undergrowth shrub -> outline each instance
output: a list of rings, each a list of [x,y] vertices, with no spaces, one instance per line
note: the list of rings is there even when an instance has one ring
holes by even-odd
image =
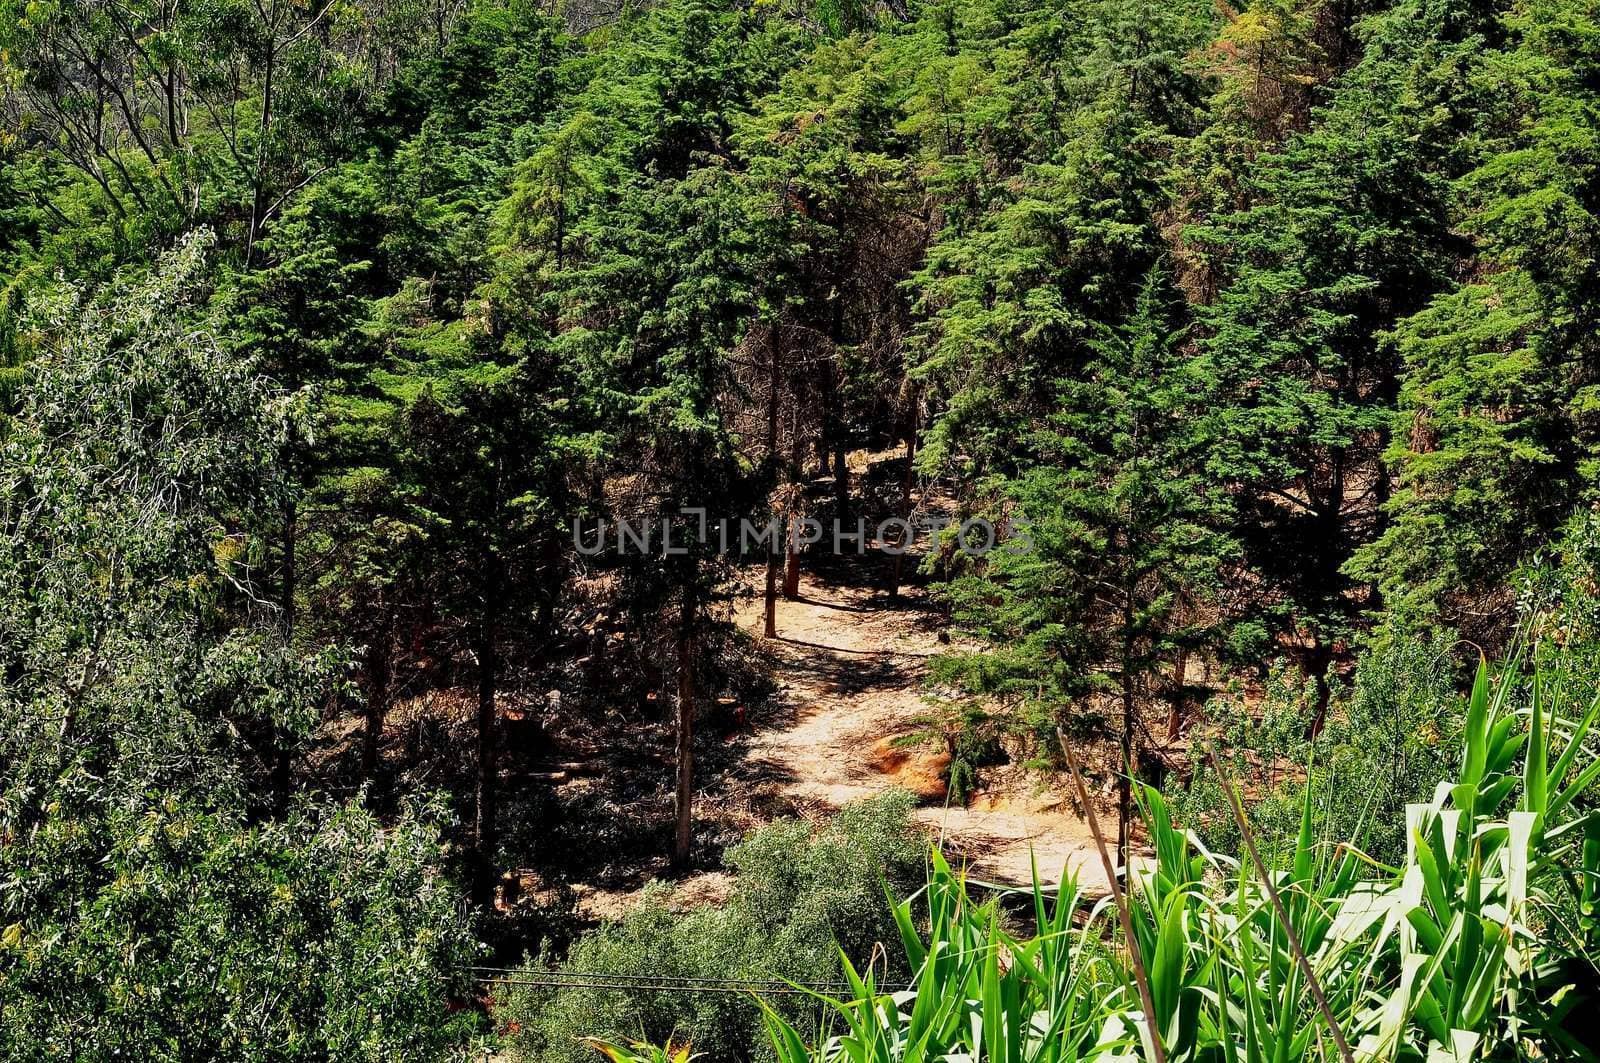
[[[1448,630],[1419,631],[1394,621],[1375,632],[1349,686],[1337,689],[1324,732],[1314,741],[1305,738],[1313,703],[1312,683],[1287,664],[1272,671],[1260,702],[1249,706],[1238,692],[1218,699],[1207,711],[1210,719],[1230,722],[1216,742],[1232,771],[1250,789],[1249,818],[1269,859],[1276,861],[1293,845],[1307,784],[1315,791],[1314,820],[1318,832],[1336,837],[1362,837],[1365,852],[1390,865],[1398,864],[1405,855],[1404,807],[1429,798],[1434,782],[1450,773],[1463,722],[1455,692],[1464,677],[1461,663],[1472,651]],[[1534,557],[1516,574],[1517,600],[1504,621],[1517,629],[1513,641],[1526,647],[1525,668],[1535,673],[1552,704],[1585,704],[1600,683],[1600,517],[1585,513],[1574,519],[1552,550]],[[1184,788],[1168,795],[1176,812],[1213,850],[1238,852],[1239,836],[1213,772],[1202,761]]]
[[[1460,741],[1461,716],[1454,692],[1459,678],[1450,643],[1442,637],[1427,639],[1393,637],[1379,642],[1360,660],[1353,685],[1337,694],[1324,730],[1314,741],[1305,737],[1314,710],[1311,685],[1290,668],[1275,671],[1254,714],[1236,696],[1212,707],[1213,718],[1233,721],[1216,742],[1231,772],[1250,789],[1249,816],[1265,855],[1274,862],[1294,847],[1308,784],[1314,792],[1313,815],[1318,833],[1339,837],[1362,835],[1368,854],[1393,865],[1405,852],[1404,811],[1406,804],[1428,798],[1436,781],[1448,774]],[[1169,797],[1177,813],[1212,849],[1237,853],[1240,837],[1212,769],[1201,761],[1186,787]]]
[[[170,798],[135,810],[51,805],[32,829],[12,835],[0,817],[0,1056],[7,1060],[97,1060],[364,1061],[398,1063],[454,1059],[473,1031],[469,979],[463,969],[477,955],[470,920],[446,874],[447,847],[428,820],[440,817],[437,807],[385,827],[361,807],[298,810],[284,821],[250,827],[236,815],[199,809]]]
[[[915,888],[925,875],[925,840],[911,818],[912,797],[894,793],[846,807],[823,825],[787,819],[762,827],[728,852],[725,863],[737,875],[732,894],[723,906],[674,911],[670,887],[653,887],[627,916],[580,939],[561,963],[544,956],[530,970],[600,973],[584,982],[606,983],[605,975],[836,982],[841,978],[839,949],[864,966],[878,944],[898,940],[898,931],[884,900],[884,881],[899,893]],[[497,1010],[515,1058],[540,1063],[576,1063],[598,1058],[584,1037],[599,1036],[623,1041],[686,1042],[710,1061],[770,1059],[760,1009],[751,994],[596,988],[586,985],[560,988],[513,986]],[[815,1023],[817,1007],[804,996],[775,997],[788,1019],[806,1030]],[[902,965],[898,949],[888,951]]]

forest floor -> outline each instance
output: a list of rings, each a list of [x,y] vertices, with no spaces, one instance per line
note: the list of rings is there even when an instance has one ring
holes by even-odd
[[[636,682],[646,665],[620,628],[577,667],[600,666],[596,675],[572,687],[602,691],[604,700],[568,712],[552,694],[507,698],[502,733],[502,838],[508,866],[499,906],[511,921],[508,940],[519,949],[543,934],[563,940],[582,926],[619,917],[634,907],[651,881],[670,881],[672,908],[720,903],[734,886],[720,854],[750,831],[783,815],[819,820],[851,802],[901,788],[917,796],[916,816],[977,879],[1026,888],[1035,867],[1048,885],[1070,868],[1090,894],[1109,889],[1091,833],[1060,779],[1013,762],[984,766],[964,807],[946,796],[947,751],[931,726],[929,671],[933,658],[951,649],[947,615],[927,589],[931,579],[908,562],[900,594],[887,594],[888,558],[875,551],[863,555],[811,553],[803,563],[799,596],[778,602],[778,639],[762,638],[764,565],[745,568],[727,614],[739,633],[719,647],[728,676],[702,714],[697,744],[696,857],[692,871],[674,871],[666,847],[673,812],[671,718],[661,707],[658,685]],[[445,792],[464,823],[472,813],[474,699],[466,686],[448,686],[395,700],[386,720],[380,793]],[[307,764],[328,791],[356,792],[362,718],[352,713],[327,724]],[[865,514],[874,520],[900,504],[903,467],[876,455],[852,455]],[[1115,801],[1110,774],[1091,762],[1088,769],[1103,828],[1115,833]],[[944,512],[949,501],[922,491],[918,505]],[[814,506],[826,506],[830,484],[811,484]]]
[[[949,647],[940,643],[941,618],[920,586],[908,586],[893,600],[878,585],[850,582],[859,567],[843,563],[833,572],[803,574],[798,598],[778,602],[778,639],[762,640],[778,690],[779,712],[752,736],[738,772],[750,786],[802,813],[825,812],[896,787],[910,790],[923,801],[916,818],[937,832],[948,850],[964,858],[973,877],[1021,887],[1030,883],[1035,860],[1042,880],[1054,884],[1064,868],[1073,868],[1086,891],[1102,892],[1108,888],[1091,833],[1071,802],[1019,769],[986,770],[966,808],[947,802],[943,775],[949,759],[939,743],[908,744],[902,741],[921,732],[929,711],[926,681],[930,659]],[[755,636],[762,631],[763,603],[759,595],[741,600],[735,614],[740,626]]]

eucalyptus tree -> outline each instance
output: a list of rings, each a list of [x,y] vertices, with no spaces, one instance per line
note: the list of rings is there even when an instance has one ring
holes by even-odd
[[[15,423],[4,441],[4,625],[7,791],[10,813],[26,821],[65,793],[94,804],[122,802],[152,787],[249,790],[258,783],[268,749],[237,745],[234,734],[263,738],[274,726],[303,733],[324,680],[308,673],[279,637],[277,607],[262,591],[263,532],[288,488],[278,461],[296,412],[296,396],[274,391],[249,363],[224,356],[197,307],[208,280],[201,260],[209,241],[194,236],[145,277],[135,274],[95,297],[68,288],[34,312],[34,325],[53,339],[27,370]]]
[[[4,106],[7,129],[26,144],[45,146],[95,188],[115,217],[139,232],[173,234],[198,221],[211,221],[249,264],[261,232],[313,178],[339,160],[360,128],[367,100],[390,78],[402,57],[415,50],[418,6],[296,4],[278,0],[234,0],[217,6],[177,0],[120,0],[30,5],[19,0],[0,9],[0,67],[6,72]]]
[[[388,833],[363,813],[296,809],[262,827],[276,733],[304,734],[342,673],[336,652],[303,655],[284,641],[277,603],[261,592],[263,537],[288,489],[280,461],[300,397],[278,390],[250,361],[223,353],[204,308],[207,238],[194,236],[147,271],[130,272],[98,294],[68,288],[30,311],[29,327],[44,338],[24,377],[17,414],[0,446],[0,847],[0,1051],[11,1058],[412,1058],[437,1058],[465,1032],[446,1017],[447,994],[458,987],[452,969],[472,955],[467,925],[440,872],[446,855],[434,830],[405,815]]]

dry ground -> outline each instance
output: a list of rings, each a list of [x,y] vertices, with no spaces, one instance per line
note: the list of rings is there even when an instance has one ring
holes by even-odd
[[[923,699],[929,659],[944,648],[923,589],[912,586],[891,602],[880,588],[830,582],[808,573],[802,580],[800,598],[778,603],[779,638],[766,645],[784,709],[773,724],[751,738],[743,772],[752,784],[803,809],[829,809],[898,786],[912,790],[924,800],[917,817],[942,835],[948,847],[965,856],[974,877],[1016,885],[1029,883],[1034,859],[1043,878],[1053,883],[1064,866],[1074,868],[1086,889],[1105,890],[1105,877],[1088,828],[1061,795],[1015,773],[999,773],[1011,782],[976,794],[967,808],[947,807],[942,778],[947,756],[930,746],[896,747],[893,739],[918,731],[917,720],[928,711]],[[759,596],[742,600],[736,614],[739,624],[755,634],[762,630],[762,603]]]

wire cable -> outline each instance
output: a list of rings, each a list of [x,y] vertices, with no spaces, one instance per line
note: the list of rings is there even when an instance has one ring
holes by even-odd
[[[456,969],[472,973],[475,981],[486,984],[534,986],[552,988],[581,988],[694,993],[783,994],[787,995],[850,991],[850,985],[844,982],[786,981],[776,979],[654,975],[596,971],[541,971],[522,968],[501,968],[477,966],[464,966]],[[879,992],[896,992],[909,987],[881,986]]]

